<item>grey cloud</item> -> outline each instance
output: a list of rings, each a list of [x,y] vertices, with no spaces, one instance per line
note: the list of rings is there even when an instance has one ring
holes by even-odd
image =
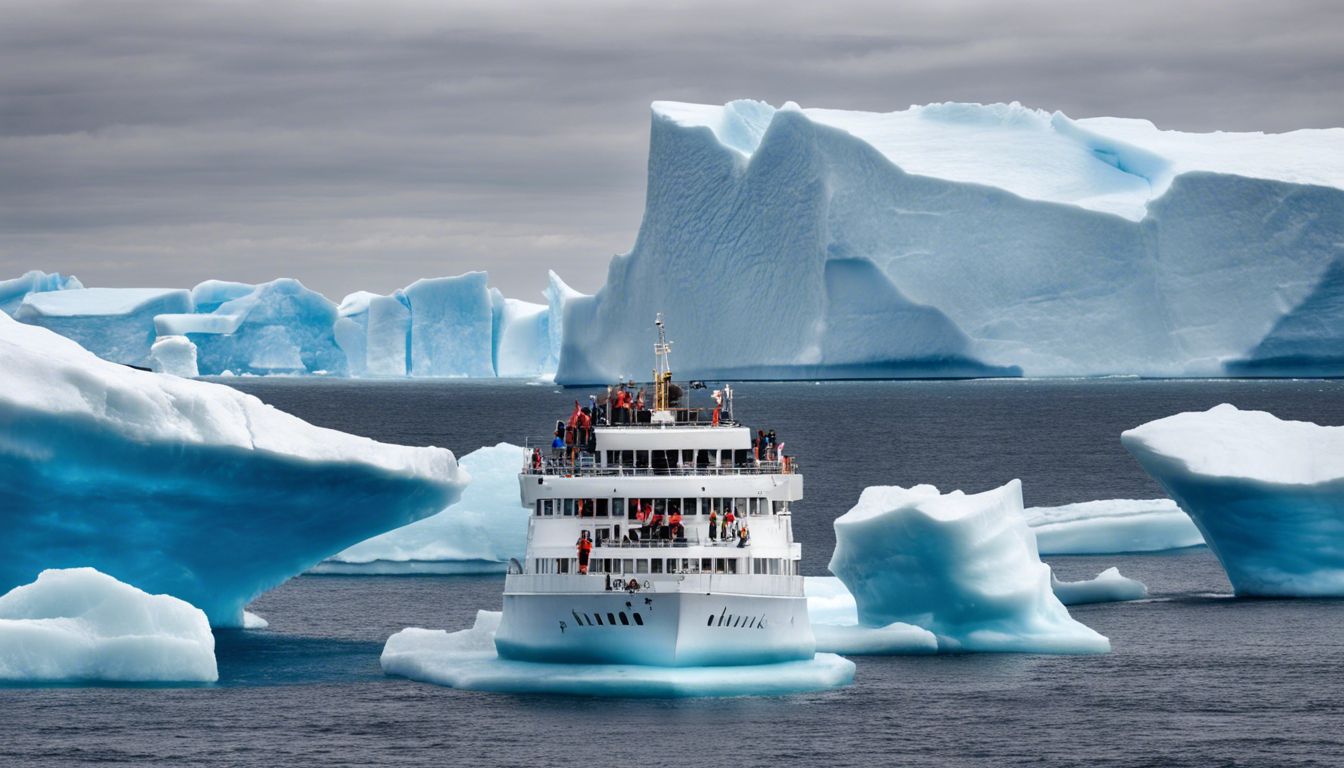
[[[291,275],[335,298],[355,289],[389,290],[419,277],[489,268],[494,283],[511,295],[534,299],[550,267],[584,290],[600,287],[610,256],[632,245],[642,210],[649,102],[658,99],[721,102],[741,96],[840,108],[890,110],[933,100],[1018,101],[1080,117],[1105,114],[1148,118],[1165,127],[1193,130],[1279,130],[1344,124],[1344,8],[1335,3],[1001,3],[997,2],[827,3],[389,3],[329,2],[180,3],[160,2],[0,2],[0,259],[0,277],[35,267],[73,272],[90,285],[189,284],[208,277],[251,280]]]

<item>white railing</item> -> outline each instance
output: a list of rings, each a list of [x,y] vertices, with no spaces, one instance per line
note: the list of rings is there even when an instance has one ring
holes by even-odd
[[[613,574],[591,573],[586,575],[566,574],[514,574],[506,577],[506,593],[559,594],[581,593],[628,592],[635,594],[711,593],[783,597],[803,597],[803,579],[798,576],[708,573],[648,574]],[[636,581],[636,589],[629,589],[630,580]]]

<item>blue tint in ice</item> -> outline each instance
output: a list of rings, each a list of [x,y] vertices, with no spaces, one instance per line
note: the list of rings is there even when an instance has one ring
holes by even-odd
[[[230,371],[235,374],[310,373],[346,374],[345,356],[336,344],[333,329],[337,316],[335,306],[324,297],[292,279],[280,279],[254,286],[246,293],[238,294],[242,285],[210,281],[197,287],[196,293],[207,299],[209,307],[217,300],[224,300],[207,314],[160,314],[154,322],[158,334],[184,336],[197,346],[197,368],[202,376]]]
[[[771,107],[760,102],[737,101],[721,106],[658,102],[653,105],[645,212],[634,248],[611,262],[603,290],[569,302],[557,382],[590,384],[644,371],[655,309],[688,344],[678,350],[678,371],[691,377],[818,378],[1022,373],[1026,375],[1224,375],[1250,366],[1269,374],[1344,372],[1340,242],[1344,242],[1344,128],[1275,134],[1163,132],[1147,121],[1106,118],[1077,119],[1011,104],[936,104],[888,113]]]
[[[456,499],[466,479],[448,450],[389,445],[308,424],[227,386],[132,370],[97,358],[66,337],[0,316],[0,519],[0,590],[29,582],[44,568],[89,566],[148,591],[169,593],[202,608],[217,627],[241,625],[244,606],[254,597],[354,543],[437,512]]]
[[[471,272],[460,276],[418,280],[404,290],[410,307],[410,374],[417,377],[490,377],[494,375],[492,360],[493,338],[493,309],[485,272]]]
[[[1039,552],[1043,555],[1070,554],[1098,554],[1159,551],[1203,545],[1203,539],[1198,529],[1186,514],[1170,499],[1135,500],[1113,499],[1083,502],[1053,507],[1035,507],[1024,509],[1022,517],[1035,533]]]
[[[57,272],[49,274],[38,270],[32,270],[16,278],[0,280],[0,310],[12,315],[22,302],[25,296],[31,293],[83,288],[81,282],[73,276],[66,277]]]
[[[1015,480],[997,489],[971,496],[957,491],[945,495],[928,485],[910,488],[876,486],[865,489],[857,504],[834,522],[837,544],[829,567],[855,598],[859,625],[873,629],[896,623],[915,625],[935,634],[942,650],[1065,653],[1096,653],[1109,651],[1109,640],[1073,619],[1051,589],[1051,568],[1040,561],[1033,534],[1019,516],[1022,509],[1020,483]]]
[[[126,288],[85,288],[29,293],[14,312],[15,319],[52,330],[76,341],[90,351],[107,360],[147,368],[151,346],[156,337],[155,317],[160,314],[192,311],[189,291],[182,289]]]
[[[1205,412],[1186,412],[1153,421],[1122,433],[1122,443],[1199,527],[1238,595],[1322,597],[1344,597],[1344,427],[1281,420],[1267,412],[1243,411],[1225,403]]]
[[[525,694],[550,694],[613,697],[682,697],[769,696],[828,690],[852,683],[855,664],[831,653],[818,654],[811,660],[747,666],[677,667],[589,664],[551,664],[500,659],[493,645],[501,613],[480,610],[473,628],[456,632],[409,628],[390,636],[382,652],[381,663],[384,673],[467,690]]]
[[[518,476],[527,452],[521,447],[501,442],[494,446],[481,448],[461,457],[458,464],[469,473],[471,480],[460,500],[438,514],[359,543],[323,562],[314,571],[321,573],[369,574],[409,573],[474,573],[503,572],[510,558],[524,558],[530,510],[520,506]]]
[[[175,596],[149,594],[88,567],[41,571],[33,583],[15,587],[0,597],[0,682],[212,682],[218,679],[213,638],[205,613]]]

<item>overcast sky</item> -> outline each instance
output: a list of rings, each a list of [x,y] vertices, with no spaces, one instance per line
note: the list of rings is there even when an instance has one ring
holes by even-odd
[[[551,267],[582,291],[601,287],[609,257],[632,246],[642,213],[650,101],[664,99],[720,103],[742,96],[812,106],[888,111],[933,101],[1017,101],[1077,117],[1112,115],[1148,118],[1169,129],[1278,131],[1344,125],[1344,2],[948,2],[587,2],[582,4],[486,2],[81,2],[0,0],[0,279],[33,268],[77,274],[87,285],[189,286],[210,276],[252,282],[289,275],[337,300],[353,289],[387,292],[418,278],[486,268],[506,295],[536,300]]]

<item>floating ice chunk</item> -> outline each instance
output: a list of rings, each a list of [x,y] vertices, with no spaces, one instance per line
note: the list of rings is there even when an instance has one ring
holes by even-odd
[[[518,300],[501,298],[495,332],[497,339],[495,359],[495,372],[499,378],[532,378],[553,370],[549,328],[549,310],[547,306]]]
[[[683,667],[657,667],[593,664],[551,664],[500,659],[494,649],[494,638],[502,614],[480,610],[473,628],[456,632],[409,628],[390,636],[380,657],[384,673],[461,689],[510,693],[629,697],[677,697],[778,695],[834,689],[852,683],[855,664],[834,654],[817,654],[812,660],[747,666]]]
[[[455,500],[467,479],[448,450],[390,445],[311,425],[226,386],[134,370],[98,359],[68,338],[0,316],[0,485],[0,590],[29,581],[43,568],[87,565],[146,590],[171,594],[201,607],[215,626],[241,626],[244,607],[252,598],[354,543],[437,512]]]
[[[1033,534],[1021,519],[1021,483],[1015,480],[995,490],[969,496],[958,490],[945,495],[932,486],[866,488],[855,507],[834,522],[837,542],[830,567],[856,599],[858,624],[875,629],[897,623],[912,624],[933,632],[944,650],[1094,653],[1109,651],[1109,640],[1073,619],[1051,589],[1051,569],[1040,561]]]
[[[264,618],[256,614],[249,611],[244,611],[243,616],[243,628],[248,629],[263,629],[269,627],[269,622]]]
[[[1052,576],[1052,590],[1064,605],[1069,605],[1140,600],[1148,596],[1147,587],[1139,581],[1122,576],[1115,566],[1103,571],[1093,579],[1075,582],[1063,582]]]
[[[928,630],[905,623],[896,622],[883,627],[871,627],[856,625],[813,624],[812,629],[816,642],[817,651],[848,655],[917,655],[937,653],[939,649],[938,637]]]
[[[1160,551],[1202,545],[1204,540],[1192,520],[1170,499],[1137,500],[1116,499],[1091,501],[1051,507],[1032,507],[1024,510],[1023,518],[1035,533],[1039,552],[1043,555],[1070,554],[1099,554]]]
[[[345,355],[336,343],[333,327],[337,319],[336,307],[322,295],[306,288],[296,280],[283,278],[252,287],[247,293],[236,295],[243,285],[213,281],[197,286],[196,290],[210,305],[217,300],[223,300],[210,314],[161,314],[153,320],[158,336],[183,335],[196,344],[198,351],[198,369],[203,376],[230,370],[237,374],[312,373],[322,371],[344,376],[346,370]]]
[[[410,374],[417,377],[492,377],[493,309],[485,272],[471,272],[459,276],[417,280],[404,290],[410,308]]]
[[[0,311],[11,314],[18,308],[25,296],[32,293],[84,288],[79,280],[73,276],[65,277],[58,273],[49,274],[38,270],[32,270],[19,277],[0,281]]]
[[[1344,596],[1344,453],[1344,427],[1327,427],[1308,422],[1284,421],[1265,411],[1242,411],[1227,403],[1203,412],[1186,412],[1147,423],[1122,433],[1122,443],[1192,519],[1223,566],[1237,595],[1325,597]]]
[[[155,337],[154,317],[162,313],[191,312],[190,294],[184,289],[132,288],[82,288],[28,294],[13,314],[14,318],[23,322],[44,327],[74,340],[93,353],[107,360],[142,367],[148,367],[150,349]]]
[[[519,503],[518,473],[523,466],[526,452],[522,447],[505,443],[484,447],[463,456],[458,463],[472,478],[459,501],[435,515],[360,543],[335,555],[313,570],[320,573],[366,574],[419,573],[467,573],[504,572],[510,558],[522,558],[525,553],[529,511]]]
[[[154,371],[186,378],[196,378],[198,374],[196,346],[186,336],[165,336],[159,338],[153,343],[150,353],[150,366]]]
[[[213,636],[204,612],[173,596],[150,594],[90,568],[41,570],[34,583],[15,587],[0,597],[0,680],[36,682],[212,682],[218,679]]]

